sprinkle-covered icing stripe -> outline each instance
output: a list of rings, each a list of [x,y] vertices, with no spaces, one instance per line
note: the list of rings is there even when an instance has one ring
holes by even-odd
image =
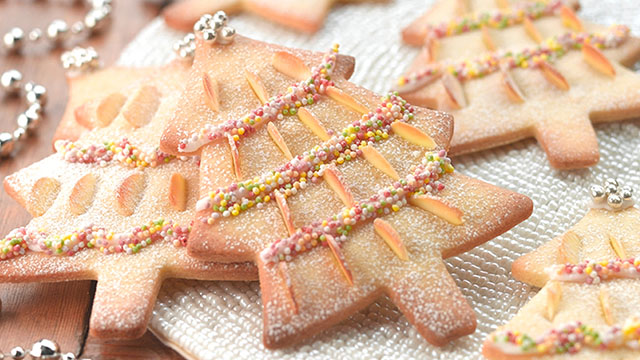
[[[640,318],[635,316],[628,319],[623,326],[612,326],[601,332],[579,322],[572,322],[550,330],[545,333],[536,340],[528,335],[515,331],[500,331],[491,336],[492,345],[498,347],[502,352],[515,355],[524,354],[528,355],[575,354],[587,347],[600,350],[609,350],[624,347],[635,350],[640,350]]]
[[[364,221],[397,211],[406,204],[409,196],[430,193],[436,193],[444,189],[444,185],[438,181],[443,175],[455,171],[445,151],[441,149],[438,153],[428,152],[420,165],[416,166],[413,173],[402,179],[385,189],[381,190],[366,201],[356,204],[352,207],[344,207],[342,212],[325,221],[313,223],[298,230],[291,237],[278,240],[262,251],[260,255],[264,263],[276,263],[280,261],[290,261],[296,255],[311,249],[319,245],[328,246],[327,241],[328,237],[332,237],[339,245],[346,241],[349,232],[353,226]]]
[[[395,94],[389,94],[383,98],[379,107],[374,111],[363,115],[361,119],[357,120],[322,144],[297,156],[287,163],[274,171],[244,182],[235,183],[226,188],[222,188],[211,192],[204,198],[197,202],[196,211],[209,209],[213,211],[207,220],[211,225],[218,217],[236,216],[241,212],[255,206],[259,208],[274,198],[274,193],[277,189],[286,197],[296,194],[298,190],[303,189],[311,182],[316,182],[323,173],[323,166],[332,164],[339,165],[352,160],[362,155],[361,147],[387,139],[391,130],[391,124],[395,121],[410,121],[414,116],[414,108],[404,100]]]
[[[580,264],[575,264],[555,265],[548,268],[547,270],[553,280],[591,284],[598,284],[602,281],[610,280],[620,278],[631,278],[636,279],[640,278],[640,259],[631,258],[626,260],[618,259],[599,262],[588,260]]]
[[[105,254],[118,253],[134,254],[147,246],[159,241],[170,241],[177,247],[185,246],[190,228],[186,226],[181,226],[170,221],[162,219],[119,233],[115,233],[94,225],[89,225],[62,236],[30,231],[24,227],[14,229],[5,238],[0,240],[0,260],[6,260],[23,255],[28,251],[43,252],[49,255],[64,255],[71,256],[85,249],[96,249]]]
[[[134,168],[139,167],[155,167],[173,160],[177,157],[162,152],[158,149],[151,153],[146,153],[131,143],[125,138],[118,142],[105,142],[102,144],[93,144],[86,146],[82,146],[70,141],[60,140],[56,142],[55,147],[58,153],[62,156],[65,161],[73,163],[96,164],[103,166],[112,161],[116,161],[126,166]]]
[[[315,103],[320,100],[320,95],[325,93],[326,88],[334,85],[331,76],[336,65],[338,47],[336,43],[330,53],[325,56],[321,64],[311,69],[311,76],[307,79],[294,84],[288,88],[286,94],[273,97],[269,101],[242,118],[230,120],[218,125],[208,124],[201,131],[194,134],[188,139],[180,140],[179,151],[184,152],[192,152],[204,145],[217,139],[224,138],[230,135],[235,141],[239,141],[240,137],[245,136],[253,132],[262,124],[276,119],[280,120],[289,115],[296,115],[298,108]]]
[[[398,79],[396,90],[401,91],[413,91],[427,85],[445,73],[449,73],[455,76],[461,81],[469,80],[482,77],[504,68],[510,69],[515,68],[521,68],[538,67],[542,61],[553,62],[560,58],[572,49],[581,49],[584,43],[589,43],[601,49],[617,47],[629,37],[629,28],[623,25],[615,25],[602,33],[580,33],[570,32],[547,39],[544,43],[534,48],[525,49],[519,52],[500,50],[472,59],[460,61],[447,60],[429,64],[420,70]]]
[[[427,25],[427,34],[436,38],[441,38],[460,34],[476,30],[484,27],[497,28],[501,29],[521,23],[525,17],[533,20],[546,16],[554,15],[565,3],[561,0],[548,1],[538,1],[534,2],[524,1],[512,5],[512,9],[508,10],[497,9],[492,11],[479,14],[474,13],[464,16],[459,17],[453,20],[442,22],[436,25]]]

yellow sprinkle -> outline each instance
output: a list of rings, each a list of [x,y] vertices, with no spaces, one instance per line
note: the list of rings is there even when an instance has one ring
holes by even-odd
[[[239,142],[239,136],[237,135],[233,135],[233,140],[237,142],[238,140]]]
[[[239,135],[243,135],[245,133],[245,129],[244,128],[240,128],[237,130]]]
[[[237,209],[235,209],[231,211],[231,213],[233,216],[237,216],[239,214],[239,210]]]
[[[397,205],[393,204],[395,205],[392,205],[392,209],[395,213],[396,212],[400,209]]]
[[[269,195],[268,195],[264,197],[264,201],[267,202],[271,201],[269,200],[271,199]]]

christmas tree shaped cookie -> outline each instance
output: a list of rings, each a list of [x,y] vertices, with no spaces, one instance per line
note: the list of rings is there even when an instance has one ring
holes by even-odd
[[[476,151],[534,136],[546,152],[552,166],[559,168],[578,168],[594,165],[599,159],[598,145],[592,123],[606,122],[632,118],[640,114],[640,77],[622,65],[632,65],[640,55],[640,41],[630,36],[628,27],[617,25],[608,28],[582,22],[566,3],[557,0],[548,2],[519,2],[506,9],[464,14],[451,20],[440,18],[438,24],[428,25],[422,51],[406,75],[397,80],[396,90],[410,102],[450,112],[457,119],[451,152],[455,155]]]
[[[605,187],[593,187],[594,202],[591,210],[570,230],[531,253],[517,260],[513,265],[514,277],[527,283],[543,287],[537,295],[519,311],[512,320],[487,338],[483,347],[483,354],[490,359],[556,358],[597,359],[634,359],[640,357],[640,302],[637,297],[640,292],[640,212],[633,204],[631,188],[619,186],[616,180],[608,180]]]
[[[94,130],[81,136],[77,142],[58,141],[56,153],[6,178],[5,189],[35,217],[27,226],[13,230],[0,240],[0,282],[98,280],[90,323],[90,331],[95,336],[106,338],[128,338],[141,336],[145,331],[162,279],[172,277],[209,280],[247,280],[256,278],[255,265],[234,263],[222,264],[196,260],[188,256],[185,246],[197,199],[198,159],[181,160],[157,150],[161,129],[176,106],[189,68],[189,62],[175,62],[160,69],[136,84],[85,104],[87,114],[93,114],[88,109],[107,105],[115,94],[127,94],[114,116],[91,115]]]
[[[454,173],[446,153],[452,132],[452,118],[444,113],[413,107],[393,93],[381,97],[346,81],[353,69],[353,58],[337,55],[337,47],[326,55],[267,44],[239,36],[231,43],[209,43],[198,33],[194,64],[182,100],[187,105],[179,109],[164,134],[161,150],[177,154],[201,153],[200,199],[188,246],[189,253],[196,258],[224,261],[253,261],[259,266],[264,308],[264,341],[267,347],[282,347],[327,328],[370,304],[378,297],[387,293],[427,340],[438,346],[475,330],[475,315],[447,272],[442,258],[459,254],[506,231],[528,217],[533,205],[527,197]]]
[[[183,0],[175,3],[166,8],[163,13],[165,21],[170,27],[186,31],[190,31],[197,20],[204,14],[219,11],[223,11],[229,14],[234,14],[244,10],[277,23],[303,32],[314,33],[321,28],[328,13],[333,5],[338,2],[359,2],[367,0],[282,0],[278,1],[250,0]]]

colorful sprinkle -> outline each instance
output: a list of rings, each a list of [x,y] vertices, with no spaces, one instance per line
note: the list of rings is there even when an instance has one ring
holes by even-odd
[[[112,161],[116,161],[128,167],[136,168],[153,167],[175,160],[175,156],[164,153],[157,149],[152,153],[146,153],[137,147],[129,143],[128,139],[125,138],[118,142],[106,142],[102,144],[93,144],[86,146],[81,146],[73,142],[64,140],[57,141],[55,145],[56,151],[62,156],[65,161],[73,163],[96,164],[103,166]]]
[[[640,318],[632,317],[627,320],[623,326],[613,326],[600,333],[591,327],[578,322],[572,322],[548,331],[537,339],[517,331],[500,331],[491,336],[493,344],[499,346],[503,352],[511,354],[543,355],[562,354],[575,354],[586,347],[603,350],[625,347],[636,350],[640,349]]]
[[[618,46],[629,37],[629,28],[622,25],[614,25],[605,32],[592,34],[570,32],[547,39],[544,43],[534,48],[525,49],[520,52],[514,52],[501,50],[483,55],[477,58],[455,62],[447,60],[430,64],[418,71],[398,79],[396,89],[400,91],[413,91],[427,85],[440,77],[443,73],[447,72],[455,76],[461,81],[480,78],[504,68],[537,68],[542,61],[553,62],[560,58],[569,51],[573,49],[580,49],[584,43],[589,43],[600,48],[613,48]]]
[[[119,253],[134,254],[146,247],[158,241],[170,241],[177,247],[186,246],[187,238],[191,227],[177,225],[172,222],[161,219],[132,229],[122,233],[115,233],[94,225],[89,225],[65,235],[52,235],[41,232],[32,232],[23,227],[11,231],[4,239],[0,240],[0,261],[23,255],[28,251],[43,252],[49,255],[64,255],[71,256],[85,249],[96,249],[105,254]]]
[[[551,266],[547,270],[553,280],[591,284],[598,284],[602,281],[623,278],[631,278],[636,279],[640,278],[640,259],[631,258],[627,259],[617,259],[605,261],[597,261],[587,260],[580,264],[568,264]]]
[[[444,185],[438,181],[443,175],[455,171],[445,151],[436,152],[427,152],[421,164],[415,167],[411,174],[385,189],[379,191],[368,200],[350,207],[346,207],[338,214],[327,220],[320,222],[315,222],[299,229],[291,237],[279,240],[273,243],[261,252],[261,258],[266,263],[276,263],[280,261],[290,261],[296,255],[304,252],[320,245],[327,246],[326,241],[329,237],[335,239],[338,245],[346,241],[348,233],[356,224],[397,211],[406,204],[409,196],[428,193],[433,194],[444,189]]]
[[[185,152],[192,152],[204,145],[217,139],[226,138],[230,134],[237,142],[242,137],[253,133],[261,124],[275,120],[281,120],[285,116],[295,116],[298,108],[313,104],[320,99],[319,95],[324,94],[327,88],[334,85],[331,75],[336,66],[336,55],[339,45],[335,45],[325,57],[320,65],[312,68],[310,78],[291,85],[288,89],[286,94],[282,94],[272,98],[269,101],[240,119],[232,119],[218,125],[208,124],[200,131],[194,134],[188,139],[181,140],[178,151]]]
[[[220,217],[227,217],[255,206],[260,208],[273,197],[276,190],[280,191],[286,198],[305,188],[309,182],[316,182],[322,175],[324,166],[331,164],[340,165],[353,160],[362,155],[362,147],[387,139],[393,122],[398,121],[410,121],[414,116],[414,109],[405,100],[394,94],[390,94],[382,98],[382,102],[375,111],[363,115],[361,119],[355,121],[340,133],[332,136],[329,140],[298,156],[276,170],[250,180],[233,184],[227,187],[210,192],[208,196],[198,201],[195,210],[200,211],[208,209],[212,210],[211,216],[206,221],[211,223]]]

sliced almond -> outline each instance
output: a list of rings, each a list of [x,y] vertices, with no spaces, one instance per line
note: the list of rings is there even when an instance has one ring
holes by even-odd
[[[571,8],[563,4],[560,9],[560,14],[563,24],[568,27],[574,30],[582,32],[584,29],[582,22]]]
[[[88,173],[79,179],[74,186],[69,197],[69,204],[70,212],[76,215],[80,215],[86,212],[92,203],[94,199],[96,188],[97,179],[94,174]]]
[[[204,73],[202,78],[205,97],[205,101],[207,105],[211,110],[215,112],[219,112],[220,110],[219,91],[218,84],[216,80],[211,78],[207,73]]]
[[[34,216],[41,216],[49,209],[57,197],[60,190],[60,183],[57,179],[46,177],[37,180],[34,184],[31,190],[31,195],[28,202],[28,212]]]
[[[552,84],[561,90],[568,91],[571,87],[563,75],[556,69],[547,62],[542,60],[539,65],[542,71],[545,78]]]
[[[268,103],[269,98],[268,94],[264,85],[261,80],[256,74],[249,70],[245,70],[245,76],[250,86],[262,104]]]
[[[158,89],[154,86],[142,86],[132,94],[122,108],[122,114],[126,121],[136,128],[142,127],[150,122],[153,118],[159,107],[162,95]]]
[[[280,149],[287,159],[290,160],[294,158],[290,151],[286,143],[276,127],[273,123],[269,122],[267,126],[267,131],[271,138],[279,149]]]
[[[230,148],[231,157],[234,173],[237,181],[241,181],[242,177],[239,152],[235,141],[231,135],[227,134],[228,143]]]
[[[355,203],[353,196],[350,190],[349,190],[341,179],[341,175],[338,170],[334,167],[328,167],[324,169],[323,177],[329,187],[335,192],[346,207],[353,207]]]
[[[609,294],[605,287],[600,289],[599,295],[599,299],[604,318],[606,323],[610,326],[614,325],[615,321],[613,315],[611,303]]]
[[[112,123],[119,113],[126,102],[127,97],[120,93],[113,93],[101,99],[89,101],[77,108],[74,112],[77,121],[89,128],[101,127],[105,127]]]
[[[308,128],[317,136],[324,141],[328,141],[331,137],[323,126],[315,117],[311,112],[306,109],[302,107],[298,109],[297,115],[303,124]]]
[[[533,22],[529,17],[525,16],[523,19],[523,26],[526,32],[532,40],[539,44],[542,43],[543,39],[540,33]]]
[[[286,292],[289,300],[291,304],[294,314],[298,314],[299,310],[298,305],[295,299],[295,294],[292,283],[290,277],[288,273],[288,264],[284,261],[278,262],[278,270],[286,288]]]
[[[187,197],[187,182],[185,178],[179,173],[173,173],[170,179],[169,192],[169,196],[168,196],[170,205],[177,211],[183,211],[186,209]]]
[[[140,172],[136,172],[125,178],[116,191],[116,209],[122,216],[129,216],[133,214],[137,205],[143,197],[144,191],[147,183],[145,174]]]
[[[505,88],[507,95],[512,102],[517,103],[523,103],[525,99],[523,94],[517,84],[512,77],[509,71],[505,69],[501,69],[502,82]]]
[[[361,148],[363,154],[363,158],[369,162],[373,166],[387,175],[396,181],[400,179],[400,177],[398,173],[382,154],[379,153],[376,149],[369,145],[368,145]]]
[[[442,83],[444,87],[449,100],[454,107],[459,109],[467,106],[467,102],[462,85],[456,77],[451,74],[447,72],[441,78]]]
[[[277,205],[280,211],[289,235],[293,235],[295,232],[295,228],[292,220],[291,213],[285,198],[278,190],[274,191],[274,196],[276,200]]]
[[[611,234],[609,234],[609,243],[619,259],[623,260],[627,259],[627,255],[625,250],[624,247],[620,241]]]
[[[569,230],[562,236],[561,243],[559,251],[559,261],[562,263],[574,264],[578,264],[580,260],[580,251],[582,247],[582,239],[573,231]]]
[[[582,48],[582,52],[584,60],[590,65],[597,70],[601,72],[606,75],[613,77],[616,75],[616,71],[611,63],[601,51],[596,47],[588,43],[584,43]]]
[[[387,222],[380,218],[376,218],[374,221],[374,229],[377,234],[382,238],[391,249],[400,259],[405,261],[408,260],[408,255],[406,249],[402,240],[396,230]]]
[[[401,121],[395,121],[391,124],[391,128],[393,132],[407,141],[411,143],[425,148],[431,150],[435,148],[436,144],[432,137],[427,134],[421,130],[405,122]]]
[[[332,99],[340,104],[349,108],[361,114],[367,114],[369,111],[365,106],[361,104],[355,99],[350,95],[337,88],[333,86],[329,86],[326,90],[326,94]]]
[[[546,316],[549,321],[553,321],[553,317],[554,318],[559,306],[562,296],[562,290],[560,282],[555,281],[551,281],[546,287],[547,295],[546,312]]]
[[[349,285],[352,286],[354,285],[353,278],[351,271],[348,269],[345,258],[338,245],[334,239],[331,235],[326,235],[326,240],[329,247],[339,268]]]
[[[463,222],[463,213],[458,209],[445,204],[442,200],[424,195],[417,195],[409,198],[409,202],[410,204],[429,212],[454,225],[461,225]]]
[[[276,70],[286,75],[299,81],[305,80],[311,77],[311,73],[310,69],[306,66],[302,60],[296,56],[288,52],[280,51],[274,54],[272,58],[272,64]]]
[[[482,40],[486,48],[490,51],[495,51],[497,47],[496,46],[494,41],[490,34],[489,29],[485,26],[484,25],[481,29]]]
[[[433,62],[437,61],[437,57],[439,52],[440,45],[438,39],[434,36],[427,35],[425,38],[424,44],[421,50],[422,55],[427,62]]]

